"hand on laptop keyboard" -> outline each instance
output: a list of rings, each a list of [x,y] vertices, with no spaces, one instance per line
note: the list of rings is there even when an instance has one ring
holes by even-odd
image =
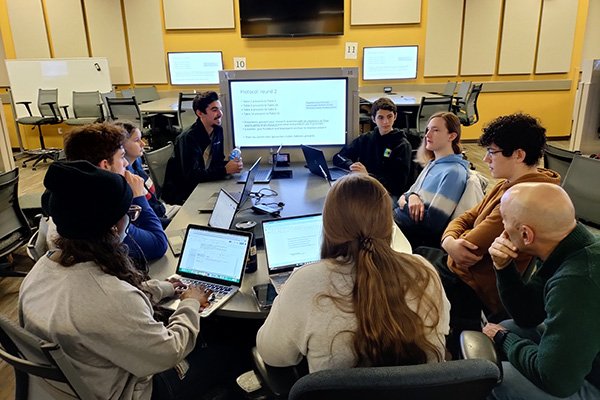
[[[181,294],[180,299],[183,300],[189,298],[197,299],[200,303],[201,307],[200,311],[210,305],[210,299],[212,296],[212,290],[206,288],[200,285],[198,286],[193,286],[191,285]]]

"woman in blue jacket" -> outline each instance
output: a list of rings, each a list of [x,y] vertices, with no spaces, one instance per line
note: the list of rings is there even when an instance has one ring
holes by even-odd
[[[394,213],[395,220],[414,248],[423,245],[439,247],[439,242],[442,234],[465,189],[468,176],[468,163],[463,157],[460,143],[461,127],[459,119],[453,114],[449,112],[440,112],[431,116],[428,122],[425,135],[417,153],[417,160],[424,168],[413,185],[400,198]]]

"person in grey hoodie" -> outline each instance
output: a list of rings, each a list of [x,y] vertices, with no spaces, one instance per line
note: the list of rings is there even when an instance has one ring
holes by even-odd
[[[424,245],[439,247],[441,236],[465,189],[468,176],[468,162],[463,159],[460,142],[461,132],[460,122],[456,116],[449,112],[438,112],[430,117],[422,143],[417,152],[417,159],[424,167],[414,184],[400,198],[394,212],[394,220],[414,248]]]

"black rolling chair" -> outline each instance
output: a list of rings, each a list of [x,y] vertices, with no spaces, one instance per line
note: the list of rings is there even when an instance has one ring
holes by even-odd
[[[66,118],[64,122],[68,125],[76,125],[74,126],[84,125],[96,122],[102,122],[105,118],[103,104],[99,91],[81,92],[73,91],[72,102],[73,118],[70,118],[68,111],[68,106],[64,106]]]
[[[474,84],[468,96],[463,108],[454,108],[453,111],[457,116],[463,126],[469,126],[473,125],[479,121],[479,117],[477,105],[477,101],[480,93],[482,89],[483,83]]]
[[[420,105],[417,113],[415,129],[407,128],[406,133],[407,138],[413,149],[417,149],[419,147],[425,132],[427,126],[427,122],[432,115],[438,112],[445,111],[450,111],[453,97],[422,97]],[[412,111],[403,111],[406,121],[406,126],[409,127],[409,117],[412,113]]]
[[[143,155],[148,166],[151,177],[156,189],[156,195],[160,198],[165,177],[167,164],[173,153],[174,149],[173,143],[169,143],[168,145],[153,151],[147,152]]]
[[[22,162],[22,166],[25,167],[29,161],[35,160],[31,168],[35,170],[38,163],[48,160],[55,160],[60,150],[53,148],[46,148],[41,126],[59,124],[64,122],[58,105],[58,89],[39,89],[38,94],[38,101],[37,103],[40,116],[34,116],[31,109],[29,101],[16,102],[15,105],[24,105],[28,112],[29,116],[22,117],[15,119],[17,123],[23,125],[31,125],[33,129],[38,128],[40,145],[40,149],[26,150],[26,153],[32,155]]]
[[[293,367],[285,368],[276,368],[265,365],[257,351],[253,348],[253,356],[255,364],[255,371],[262,385],[261,392],[273,398],[296,400],[305,400],[390,399],[416,400],[425,399],[440,399],[483,400],[502,379],[502,369],[491,340],[480,332],[466,331],[461,334],[461,349],[465,359],[438,363],[404,366],[357,368],[329,370],[320,371],[302,376],[303,372],[302,368]]]
[[[180,92],[178,100],[178,109],[177,113],[178,123],[178,130],[182,132],[192,125],[196,121],[197,117],[193,109],[193,101],[197,95],[196,93],[184,93]]]
[[[467,98],[471,87],[472,81],[462,81],[458,86],[457,92],[455,97],[454,95],[453,109],[457,109],[464,108],[466,103]]]
[[[53,398],[74,398],[86,400],[94,398],[91,391],[80,378],[78,373],[62,351],[59,345],[45,341],[29,332],[4,316],[0,315],[0,358],[13,367],[15,374],[15,399],[20,400],[48,398],[49,394]]]
[[[573,159],[575,155],[579,155],[582,153],[578,151],[573,152],[563,149],[547,144],[544,153],[543,160],[544,164],[544,168],[550,169],[560,174],[561,182],[564,181],[565,177]]]
[[[19,206],[18,193],[18,168],[0,175],[0,259],[7,260],[9,255],[17,249],[27,243],[32,234],[32,230],[26,217]],[[8,261],[0,263],[0,277],[24,277],[27,273],[12,270],[11,265]]]

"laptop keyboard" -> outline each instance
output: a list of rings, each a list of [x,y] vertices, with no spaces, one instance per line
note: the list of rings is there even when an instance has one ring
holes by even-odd
[[[201,309],[200,314],[201,317],[205,317],[211,314],[214,308],[216,309],[219,303],[226,298],[225,300],[229,299],[233,293],[233,292],[238,291],[236,287],[227,286],[206,282],[196,280],[187,278],[181,278],[181,282],[188,286],[200,286],[200,285],[213,292],[209,299],[209,305],[206,307]]]
[[[332,180],[336,180],[348,174],[348,172],[342,169],[334,167],[335,168],[330,168],[330,173]]]
[[[271,177],[272,168],[270,167],[259,167],[255,175],[255,179],[254,181],[258,183],[265,182],[269,182]],[[248,172],[249,171],[244,171],[240,176],[238,180],[238,183],[245,183],[247,178]]]

